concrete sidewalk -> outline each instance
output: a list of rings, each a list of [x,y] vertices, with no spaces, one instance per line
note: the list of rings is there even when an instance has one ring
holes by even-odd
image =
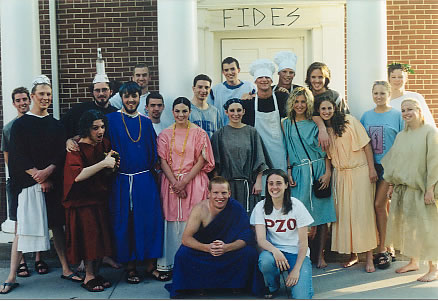
[[[427,271],[427,267],[423,264],[419,271],[401,275],[394,273],[395,269],[405,264],[407,261],[398,261],[393,263],[388,270],[378,270],[374,273],[364,273],[364,262],[347,269],[342,268],[339,263],[330,263],[326,269],[313,269],[313,283],[315,292],[314,299],[438,299],[438,281],[427,283],[421,283],[415,280]],[[71,282],[60,278],[61,268],[51,268],[50,274],[38,275],[33,270],[33,260],[29,258],[28,263],[33,275],[28,278],[17,278],[20,286],[11,293],[6,295],[0,295],[0,299],[169,299],[169,294],[162,283],[148,278],[138,285],[127,284],[124,280],[124,274],[122,270],[116,270],[108,267],[102,268],[102,274],[113,282],[113,287],[99,293],[91,293],[81,288],[80,284]],[[219,293],[205,296],[201,299],[256,299],[250,295],[234,295],[230,293]],[[0,271],[0,280],[5,281],[9,270],[2,264]],[[276,299],[287,299],[284,287]],[[143,271],[144,267],[138,270]]]

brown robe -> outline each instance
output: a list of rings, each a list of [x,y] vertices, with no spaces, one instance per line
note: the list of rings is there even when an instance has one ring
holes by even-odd
[[[65,208],[66,224],[66,241],[67,257],[70,263],[76,264],[83,260],[90,261],[100,259],[104,256],[112,256],[112,242],[108,220],[108,201],[111,184],[111,173],[109,169],[104,169],[93,176],[81,182],[75,182],[75,178],[79,175],[83,168],[94,165],[105,158],[104,152],[108,152],[111,148],[108,140],[104,139],[104,141],[95,146],[84,143],[79,143],[80,151],[67,153],[64,171],[64,189],[63,204]]]

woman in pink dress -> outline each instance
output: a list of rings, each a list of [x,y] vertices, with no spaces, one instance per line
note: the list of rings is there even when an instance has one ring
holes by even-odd
[[[172,109],[175,123],[162,131],[158,137],[157,149],[161,162],[161,167],[164,173],[161,180],[161,197],[165,221],[165,231],[163,257],[157,260],[157,271],[169,274],[173,268],[174,256],[180,245],[183,231],[187,220],[193,207],[202,200],[206,199],[208,194],[208,178],[207,173],[214,169],[214,157],[210,141],[206,132],[188,120],[191,110],[191,103],[186,97],[180,97],[174,100]]]

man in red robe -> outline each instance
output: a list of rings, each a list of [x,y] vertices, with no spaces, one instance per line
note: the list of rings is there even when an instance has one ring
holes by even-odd
[[[67,153],[64,171],[64,189],[63,204],[66,210],[66,236],[67,256],[70,263],[78,263],[84,259],[86,268],[86,276],[82,285],[87,290],[93,292],[101,291],[111,286],[110,282],[97,274],[99,265],[103,257],[112,255],[111,241],[108,220],[108,211],[107,207],[112,170],[119,164],[115,157],[115,152],[111,150],[110,142],[103,137],[107,123],[106,117],[100,112],[96,110],[91,110],[84,113],[79,121],[80,137],[78,144],[80,150]]]

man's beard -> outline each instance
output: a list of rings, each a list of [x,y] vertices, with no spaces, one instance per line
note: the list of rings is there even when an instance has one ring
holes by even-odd
[[[109,98],[101,100],[96,98],[94,100],[96,105],[100,107],[105,107],[108,103],[109,102]]]
[[[139,105],[139,102],[137,105],[134,110],[130,110],[126,107],[124,103],[122,102],[123,107],[125,112],[129,114],[133,114],[138,111],[137,110],[137,109]]]

